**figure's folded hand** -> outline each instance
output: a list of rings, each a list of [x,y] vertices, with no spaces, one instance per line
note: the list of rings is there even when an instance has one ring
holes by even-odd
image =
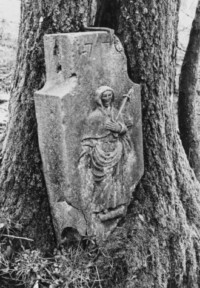
[[[114,132],[115,132],[119,133],[121,130],[121,125],[119,123],[112,121],[111,122],[110,120],[106,122],[105,127],[105,128]]]

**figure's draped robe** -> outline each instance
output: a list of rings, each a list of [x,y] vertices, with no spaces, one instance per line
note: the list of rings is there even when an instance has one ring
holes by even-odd
[[[86,121],[85,130],[82,139],[81,145],[82,149],[79,162],[79,169],[81,176],[81,180],[83,189],[83,193],[91,197],[90,201],[93,206],[94,212],[101,212],[105,213],[110,210],[119,207],[124,204],[125,204],[127,197],[126,193],[130,194],[130,189],[131,183],[130,183],[132,167],[135,160],[135,155],[132,143],[131,142],[127,126],[123,116],[121,114],[116,121],[116,119],[118,112],[113,106],[108,114],[102,107],[97,107],[88,117]],[[121,126],[121,131],[118,133],[113,132],[105,128],[105,124],[108,120],[115,121]]]

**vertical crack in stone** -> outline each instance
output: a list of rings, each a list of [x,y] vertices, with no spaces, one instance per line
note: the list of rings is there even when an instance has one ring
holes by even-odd
[[[59,48],[57,39],[55,39],[55,43],[53,53],[54,56],[58,56],[59,54]]]
[[[59,63],[58,62],[56,70],[57,72],[58,73],[62,71],[62,65]]]

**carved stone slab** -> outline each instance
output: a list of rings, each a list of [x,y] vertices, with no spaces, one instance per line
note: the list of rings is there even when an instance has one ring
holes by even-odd
[[[133,83],[127,75],[127,63],[123,48],[117,37],[111,32],[90,32],[48,35],[44,37],[47,82],[43,89],[35,93],[35,104],[38,129],[39,144],[42,160],[45,179],[57,238],[59,243],[70,228],[82,235],[94,236],[98,241],[105,240],[116,226],[120,218],[125,215],[135,187],[143,173],[143,156],[141,110],[140,86]]]

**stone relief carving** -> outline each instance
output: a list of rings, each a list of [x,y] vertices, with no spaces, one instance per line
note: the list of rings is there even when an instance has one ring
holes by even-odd
[[[114,34],[113,30],[99,31],[46,35],[44,39],[47,82],[44,87],[35,93],[35,104],[38,129],[39,146],[42,160],[44,175],[47,187],[53,222],[58,243],[62,243],[62,239],[73,231],[83,236],[93,237],[99,242],[104,241],[116,227],[121,217],[126,215],[127,208],[132,198],[132,194],[143,172],[142,132],[140,86],[129,79],[127,72],[127,65],[123,47]]]
[[[114,218],[121,214],[122,209],[121,205],[125,204],[126,198],[127,188],[130,184],[129,181],[130,175],[135,158],[134,148],[129,134],[129,130],[133,125],[133,121],[129,116],[123,114],[123,110],[125,103],[130,99],[130,94],[125,95],[119,112],[114,106],[115,95],[113,89],[107,86],[101,86],[96,91],[94,100],[96,105],[95,110],[91,112],[87,118],[84,132],[82,138],[81,145],[82,149],[79,161],[79,167],[84,194],[88,194],[88,190],[91,190],[91,192],[93,207],[93,212],[100,213],[101,220],[106,220]],[[120,208],[117,213],[112,213],[108,212],[116,208]]]

